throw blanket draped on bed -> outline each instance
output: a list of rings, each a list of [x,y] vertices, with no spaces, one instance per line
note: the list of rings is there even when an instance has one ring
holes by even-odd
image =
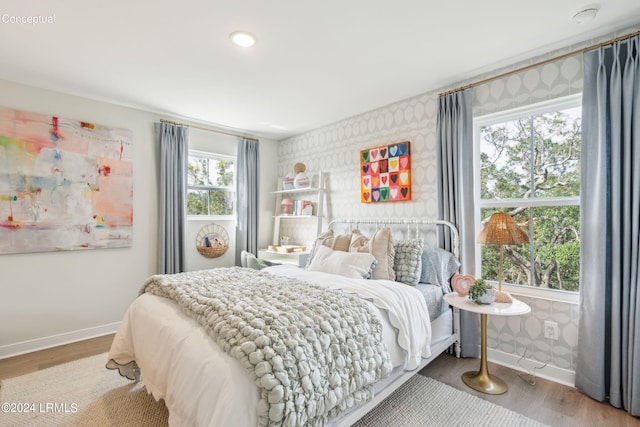
[[[322,288],[299,280],[277,277],[254,270],[231,267],[168,275],[154,275],[146,281],[141,291],[172,299],[189,315],[206,328],[208,333],[226,353],[237,359],[252,373],[261,392],[261,399],[258,406],[258,418],[261,425],[281,425],[285,426],[322,425],[346,409],[372,398],[372,384],[379,379],[388,376],[392,369],[390,358],[382,339],[382,326],[376,317],[372,315],[366,305],[356,297]]]

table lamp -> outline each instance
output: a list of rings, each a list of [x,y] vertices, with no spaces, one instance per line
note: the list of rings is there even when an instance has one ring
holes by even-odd
[[[510,245],[528,243],[529,241],[527,234],[515,223],[509,214],[502,212],[496,212],[491,217],[477,238],[477,243],[486,244],[495,244],[499,245],[499,256],[500,260],[499,267],[499,288],[496,294],[495,302],[513,302],[509,294],[501,290],[502,280],[503,252],[503,245]]]

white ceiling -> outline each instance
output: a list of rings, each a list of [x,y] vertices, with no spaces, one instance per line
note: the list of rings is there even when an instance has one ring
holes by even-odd
[[[459,81],[512,62],[640,23],[640,0],[601,0],[596,20],[578,26],[569,19],[575,12],[592,5],[581,0],[390,0],[222,0],[147,1],[137,0],[20,0],[0,0],[0,78],[8,80],[161,113],[170,117],[206,122],[277,140]],[[228,36],[234,30],[248,30],[258,37],[255,47],[243,49],[231,44]],[[55,15],[55,23],[34,25],[5,23],[11,16]]]

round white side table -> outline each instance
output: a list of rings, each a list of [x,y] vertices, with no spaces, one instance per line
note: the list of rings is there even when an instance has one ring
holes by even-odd
[[[531,308],[525,303],[512,297],[513,303],[478,304],[466,297],[459,296],[457,293],[451,293],[444,296],[445,301],[453,307],[467,311],[480,314],[481,318],[481,353],[480,370],[465,372],[462,376],[463,382],[471,388],[477,391],[488,394],[504,394],[508,389],[507,384],[501,379],[496,376],[489,374],[487,363],[487,315],[508,316],[516,316],[526,314],[530,312]]]

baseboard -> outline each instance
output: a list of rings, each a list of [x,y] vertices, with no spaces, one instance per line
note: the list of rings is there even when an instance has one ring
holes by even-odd
[[[540,362],[526,358],[519,363],[520,356],[507,353],[498,350],[487,348],[487,357],[488,361],[522,372],[527,373],[527,369],[533,370],[533,367],[538,367],[544,364]],[[565,369],[550,365],[543,367],[545,368],[535,370],[536,377],[542,378],[575,388],[575,372],[570,370]]]
[[[0,346],[0,359],[3,359],[28,353],[88,339],[115,333],[120,325],[120,321],[110,324],[79,330],[21,342]]]

